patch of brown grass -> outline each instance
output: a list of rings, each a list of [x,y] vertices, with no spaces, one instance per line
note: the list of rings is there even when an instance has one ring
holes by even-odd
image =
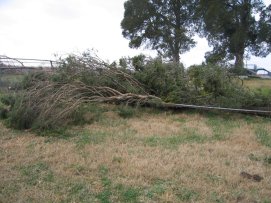
[[[201,117],[197,114],[189,117],[185,114],[170,115],[162,114],[158,116],[153,115],[145,116],[144,119],[140,118],[131,119],[128,121],[128,125],[131,129],[136,131],[136,136],[141,137],[146,137],[155,136],[166,137],[174,135],[180,135],[185,134],[187,129],[192,129],[197,132],[203,135],[210,136],[212,135],[212,129],[208,126],[207,126],[205,122],[205,118]]]
[[[173,121],[169,118],[165,116],[157,117],[153,116],[149,116],[143,120],[139,118],[129,120],[128,124],[132,129],[136,131],[137,136],[144,137],[156,135],[164,136],[168,136],[180,133],[181,127],[179,123]]]
[[[163,137],[169,137],[177,134],[181,135],[185,134],[185,128],[194,129],[204,135],[213,136],[212,126],[206,124],[207,117],[196,114],[192,115],[182,114],[169,115],[165,114],[158,115],[145,115],[139,118],[132,118],[121,122],[117,125],[108,125],[97,122],[92,125],[83,128],[87,131],[100,131],[113,134],[115,136],[109,136],[106,141],[96,144],[87,143],[83,148],[78,148],[76,144],[76,138],[66,140],[56,139],[47,143],[47,138],[39,137],[26,133],[6,139],[5,135],[0,137],[1,160],[0,165],[1,190],[11,194],[0,195],[0,202],[7,202],[26,201],[31,199],[35,202],[51,200],[57,202],[67,200],[70,194],[70,185],[83,181],[93,194],[101,193],[104,189],[101,173],[101,166],[106,167],[108,171],[107,177],[112,183],[110,190],[114,191],[114,185],[122,185],[141,189],[140,202],[211,202],[215,201],[234,202],[249,202],[254,201],[259,202],[271,197],[271,167],[265,164],[263,160],[255,161],[248,157],[252,153],[260,157],[271,154],[271,149],[263,146],[257,142],[254,131],[256,124],[250,124],[240,121],[241,127],[232,129],[226,139],[222,141],[213,140],[203,143],[180,144],[174,149],[166,148],[159,146],[152,147],[133,139],[123,143],[123,137],[118,135],[127,132],[135,132],[131,135],[138,138],[156,135]],[[31,187],[25,184],[17,167],[41,161],[47,163],[55,176],[54,182]],[[243,171],[261,176],[265,179],[258,183],[241,177],[239,173]],[[153,198],[146,196],[146,192],[158,187],[157,182],[163,186],[164,190],[159,193],[155,194]],[[12,184],[19,185],[17,190],[4,190],[4,188]],[[2,135],[10,131],[1,125]],[[63,185],[63,189],[49,190],[50,187],[61,188]],[[198,197],[188,196],[195,193]],[[262,125],[270,126],[270,122]],[[75,201],[79,201],[75,195]],[[111,116],[116,119],[116,115]],[[188,191],[186,195],[183,191]]]
[[[252,89],[263,88],[269,88],[270,90],[271,86],[271,80],[269,79],[247,79],[249,80],[244,80],[244,84],[247,88],[248,87]]]

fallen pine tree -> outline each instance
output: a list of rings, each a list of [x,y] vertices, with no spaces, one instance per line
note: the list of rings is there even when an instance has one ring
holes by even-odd
[[[147,78],[143,79],[144,84],[138,80],[133,70],[125,70],[115,66],[109,65],[97,58],[89,56],[71,56],[63,61],[62,67],[55,73],[51,75],[47,75],[43,73],[34,74],[28,77],[24,82],[23,88],[16,96],[16,102],[11,106],[8,118],[11,126],[18,129],[27,129],[31,128],[44,129],[49,129],[67,125],[72,122],[72,116],[80,106],[90,103],[100,103],[121,104],[137,106],[146,106],[167,109],[187,109],[216,110],[270,116],[271,112],[269,111],[248,110],[241,108],[230,108],[216,107],[211,103],[206,102],[193,105],[187,104],[178,104],[178,101],[183,101],[182,97],[185,99],[195,97],[204,98],[197,93],[203,89],[199,86],[195,91],[189,80],[183,78],[180,73],[176,74],[177,69],[173,68],[173,72],[169,67],[169,73],[161,67],[157,66],[153,72],[147,71]],[[222,84],[217,82],[217,78],[208,77],[209,84],[208,89],[214,90],[214,98],[211,99],[217,99],[222,90],[228,92],[234,88],[235,83],[229,89],[221,87]],[[242,100],[245,96],[250,94],[243,93],[241,88],[236,87],[236,94],[241,96],[238,101]],[[161,96],[153,88],[166,88]],[[180,100],[169,99],[173,94],[173,98],[180,98]],[[213,96],[212,90],[207,96]],[[167,88],[167,81],[169,81],[168,85],[173,87]],[[220,89],[216,88],[211,85],[217,85]],[[154,78],[148,78],[151,74]],[[152,95],[153,91],[158,94]],[[159,77],[156,76],[158,70]],[[144,72],[139,74],[144,76]],[[148,83],[151,79],[153,83]],[[168,77],[164,80],[163,76]],[[224,78],[224,70],[222,76]],[[226,97],[226,95],[221,96]]]
[[[244,109],[240,109],[216,107],[169,103],[163,102],[161,98],[151,95],[147,95],[131,93],[122,93],[117,90],[108,87],[88,86],[80,82],[77,82],[66,84],[43,81],[45,82],[40,82],[26,91],[17,102],[14,107],[12,112],[13,116],[11,116],[11,124],[16,128],[30,128],[34,126],[37,128],[52,128],[55,126],[61,126],[69,124],[72,115],[81,105],[89,103],[100,103],[121,104],[137,106],[145,106],[166,109],[189,109],[214,110],[242,113],[266,116],[271,116],[271,111],[265,111]]]
[[[13,116],[11,116],[11,123],[17,124],[16,128],[31,128],[34,122],[35,128],[51,128],[55,125],[59,126],[67,124],[64,122],[69,122],[71,116],[81,105],[89,103],[106,103],[117,104],[136,105],[138,106],[163,103],[161,99],[152,95],[145,95],[130,93],[123,93],[109,87],[95,86],[88,86],[80,82],[69,83],[67,84],[50,82],[48,81],[44,81],[38,83],[26,91],[17,102],[14,107],[12,112]]]

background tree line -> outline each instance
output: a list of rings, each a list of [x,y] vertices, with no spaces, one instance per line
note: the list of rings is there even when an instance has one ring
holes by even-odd
[[[124,3],[125,10],[123,19],[121,23],[122,33],[124,37],[130,40],[129,47],[136,48],[143,46],[156,50],[161,57],[167,58],[176,63],[180,63],[180,54],[189,51],[196,43],[193,38],[196,34],[207,39],[213,50],[205,55],[206,61],[215,64],[231,60],[235,61],[233,70],[237,73],[241,73],[244,66],[244,60],[245,54],[263,57],[267,56],[271,50],[271,5],[267,6],[262,0],[170,0],[129,0]]]

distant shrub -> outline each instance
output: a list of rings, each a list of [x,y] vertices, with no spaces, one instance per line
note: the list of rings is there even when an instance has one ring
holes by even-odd
[[[227,68],[215,65],[207,64],[202,64],[204,65],[192,66],[188,69],[188,74],[191,82],[196,90],[199,97],[206,98],[206,104],[211,105],[216,105],[224,107],[234,107],[239,108],[244,107],[248,108],[257,105],[266,100],[260,97],[243,86],[241,80],[237,77],[230,73]]]
[[[145,67],[140,69],[141,70],[134,73],[136,79],[140,81],[146,88],[150,93],[162,98],[164,101],[171,102],[178,102],[185,101],[189,96],[188,81],[185,74],[183,65],[181,64],[177,65],[176,63],[169,63],[171,62],[165,63],[161,59],[157,58],[149,61],[146,63]]]

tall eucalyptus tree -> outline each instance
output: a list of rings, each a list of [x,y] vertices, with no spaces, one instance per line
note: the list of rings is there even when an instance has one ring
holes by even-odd
[[[156,50],[161,56],[169,58],[176,63],[180,63],[180,55],[195,46],[195,42],[192,38],[193,34],[192,18],[195,4],[194,5],[194,0],[129,0],[124,3],[125,11],[123,21],[122,19],[121,26],[123,31],[122,33],[124,37],[130,40],[129,46],[133,48],[138,48],[142,46]]]

